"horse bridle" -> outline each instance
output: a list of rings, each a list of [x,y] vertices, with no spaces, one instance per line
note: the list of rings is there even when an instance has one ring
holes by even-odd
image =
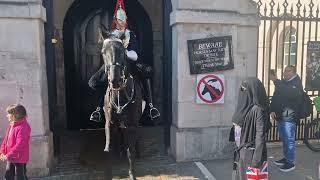
[[[128,69],[126,65],[123,65],[119,63],[114,63],[116,64],[106,65],[105,66],[105,72],[108,76],[108,85],[109,101],[111,104],[116,110],[117,114],[120,114],[123,110],[126,107],[131,103],[133,102],[134,92],[135,87],[134,86],[133,77],[130,73],[126,73]],[[120,78],[122,82],[121,83],[119,88],[113,88],[113,86],[110,77],[111,79],[110,72],[110,68],[112,68],[113,67],[119,67],[121,70],[121,74]],[[124,89],[124,93],[126,97],[127,101],[124,105],[120,105],[120,92],[123,88]],[[128,81],[129,77],[132,81],[132,83],[131,92],[129,96],[127,92],[125,89],[128,85]],[[116,100],[116,103],[113,97],[114,97],[114,93],[116,93],[117,102]]]
[[[105,65],[105,72],[108,76],[108,80],[109,86],[110,88],[111,86],[112,90],[120,91],[119,90],[127,86],[127,80],[128,80],[127,76],[125,72],[126,72],[127,68],[125,65],[121,65],[120,63],[114,63],[116,64],[109,65]],[[118,88],[113,88],[112,83],[110,80],[110,68],[112,68],[113,67],[120,67],[121,71],[121,75],[120,78],[122,82],[121,83],[120,87]]]

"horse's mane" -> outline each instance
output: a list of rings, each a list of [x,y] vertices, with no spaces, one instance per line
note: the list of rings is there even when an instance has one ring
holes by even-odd
[[[124,50],[124,47],[122,43],[121,39],[118,38],[111,34],[108,38],[104,39],[102,48],[101,52],[104,53],[105,53],[107,47],[112,46],[118,49],[119,49],[123,48]]]

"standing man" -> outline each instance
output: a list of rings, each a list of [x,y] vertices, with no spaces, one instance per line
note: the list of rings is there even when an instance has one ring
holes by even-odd
[[[302,99],[303,89],[300,77],[296,74],[296,66],[288,65],[285,69],[283,75],[283,79],[279,80],[274,73],[270,73],[270,80],[272,80],[275,86],[275,90],[273,96],[271,100],[270,110],[272,119],[277,121],[278,130],[279,132],[280,138],[283,143],[283,158],[273,162],[277,165],[280,166],[280,170],[284,172],[288,172],[295,169],[295,135],[296,125],[299,119],[299,109],[301,105]]]

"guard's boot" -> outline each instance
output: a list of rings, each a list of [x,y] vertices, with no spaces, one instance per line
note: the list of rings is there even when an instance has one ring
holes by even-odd
[[[101,113],[100,112],[101,108],[98,106],[94,112],[92,113],[90,117],[90,121],[92,121],[100,123],[101,121]]]
[[[151,83],[149,78],[145,80],[146,84],[145,86],[146,90],[146,101],[149,107],[149,115],[151,118],[153,120],[160,116],[160,113],[158,109],[154,107],[152,99]]]

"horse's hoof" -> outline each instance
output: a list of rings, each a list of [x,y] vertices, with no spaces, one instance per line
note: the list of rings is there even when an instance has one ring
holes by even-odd
[[[132,174],[132,171],[129,171],[129,179],[132,180],[137,180],[133,172]]]

